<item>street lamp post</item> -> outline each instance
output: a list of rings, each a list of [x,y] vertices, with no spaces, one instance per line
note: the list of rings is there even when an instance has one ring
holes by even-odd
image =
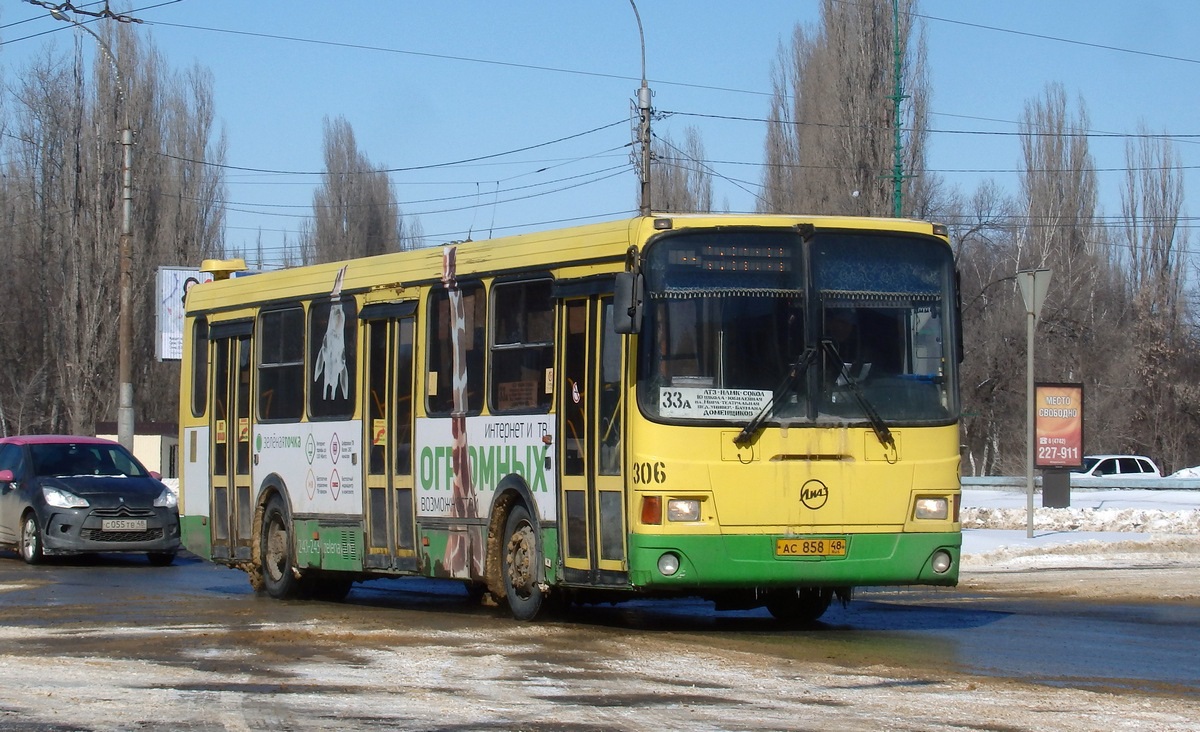
[[[637,93],[637,105],[639,112],[639,131],[638,136],[641,149],[641,162],[642,174],[639,207],[640,215],[648,217],[651,213],[651,164],[652,158],[650,129],[651,119],[651,93],[646,76],[645,44],[642,23],[634,0],[630,0],[638,26],[641,49],[641,85]]]
[[[123,110],[125,122],[121,134],[123,161],[121,181],[122,217],[119,245],[118,399],[117,428],[119,443],[132,451],[135,419],[132,373],[133,310],[132,291],[132,132],[129,124],[128,95],[124,87],[116,57],[111,48],[98,34],[69,16],[60,7],[51,7],[50,13],[55,19],[69,22],[94,38],[102,52],[112,65]]]

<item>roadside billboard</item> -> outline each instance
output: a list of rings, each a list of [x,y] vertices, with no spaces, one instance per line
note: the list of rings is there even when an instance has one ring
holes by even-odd
[[[212,275],[194,268],[178,267],[160,267],[156,277],[156,357],[158,361],[180,360],[182,356],[184,314],[184,303],[187,290],[191,285],[212,280]]]
[[[1083,384],[1037,383],[1035,389],[1035,468],[1077,468],[1082,466],[1083,454]]]

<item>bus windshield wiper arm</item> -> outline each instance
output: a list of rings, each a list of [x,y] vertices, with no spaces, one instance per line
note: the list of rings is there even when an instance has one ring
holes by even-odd
[[[817,351],[814,347],[807,347],[796,361],[792,364],[787,373],[768,401],[756,415],[751,419],[734,439],[734,444],[742,448],[750,443],[753,436],[760,428],[769,415],[773,413],[776,405],[786,394],[794,389],[795,385],[805,373],[815,358]]]
[[[873,406],[868,400],[857,379],[853,378],[832,341],[822,340],[821,344],[833,362],[839,364],[842,379],[847,385],[859,406],[867,418],[877,438],[884,447],[894,449],[896,448],[894,439],[889,429]]]

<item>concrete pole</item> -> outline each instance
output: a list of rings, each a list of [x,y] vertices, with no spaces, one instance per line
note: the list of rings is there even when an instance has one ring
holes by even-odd
[[[119,265],[119,372],[118,441],[132,453],[135,421],[132,375],[133,319],[132,296],[132,132],[127,125],[122,132],[123,162],[122,205],[122,226],[120,240]]]

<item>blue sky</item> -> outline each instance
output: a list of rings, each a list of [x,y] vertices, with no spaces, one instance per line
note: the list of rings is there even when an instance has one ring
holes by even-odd
[[[629,1],[529,1],[247,2],[243,0],[146,0],[130,5],[114,0],[114,10],[131,12],[176,70],[200,63],[214,74],[217,114],[229,141],[228,165],[281,172],[229,171],[228,246],[253,250],[260,237],[269,258],[277,256],[286,237],[294,243],[322,168],[323,118],[343,116],[354,129],[360,150],[377,166],[409,169],[391,174],[404,214],[419,221],[429,243],[517,232],[627,215],[636,211],[637,181],[629,166],[630,106],[642,69],[637,25]],[[1007,1],[924,0],[919,10],[925,15],[933,96],[929,166],[968,194],[986,177],[1015,194],[1020,155],[1016,121],[1050,81],[1062,83],[1073,101],[1083,98],[1095,132],[1134,133],[1139,122],[1177,136],[1184,167],[1200,167],[1200,54],[1194,43],[1200,28],[1200,3],[1103,0]],[[688,124],[699,128],[714,171],[716,205],[736,211],[753,211],[764,137],[762,122],[715,119],[709,115],[762,119],[768,111],[771,65],[796,24],[817,22],[817,0],[639,0],[645,34],[647,70],[656,111],[675,113],[655,123],[655,131],[680,141]],[[28,2],[0,2],[0,65],[7,81],[47,42],[66,52],[79,33]],[[1095,137],[1091,144],[1098,169],[1124,167],[1124,139]],[[1117,214],[1122,173],[1101,172],[1104,213]]]

